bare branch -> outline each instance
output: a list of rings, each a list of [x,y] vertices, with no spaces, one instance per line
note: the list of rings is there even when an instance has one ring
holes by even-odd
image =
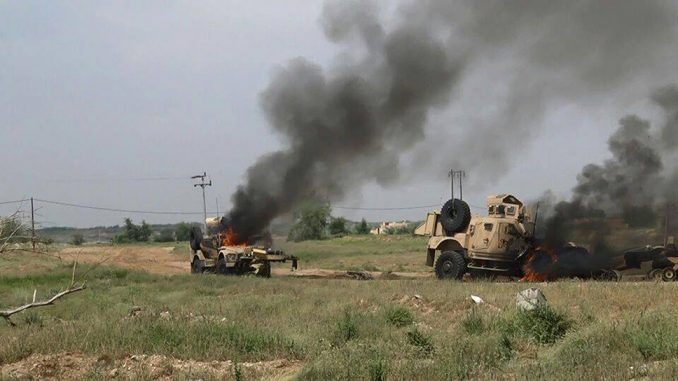
[[[34,291],[33,298],[32,302],[19,307],[7,310],[0,310],[0,317],[4,318],[9,324],[13,326],[15,325],[10,319],[11,316],[15,314],[31,308],[41,307],[51,305],[57,300],[69,294],[77,292],[85,289],[85,284],[83,283],[80,285],[75,287],[71,286],[65,290],[58,293],[46,300],[42,301],[36,301],[37,290]]]

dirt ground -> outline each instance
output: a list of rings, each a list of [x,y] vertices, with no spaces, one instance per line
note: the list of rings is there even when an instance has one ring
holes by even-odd
[[[91,247],[68,247],[59,252],[57,256],[66,261],[75,261],[79,263],[111,265],[136,270],[141,270],[156,274],[171,275],[190,274],[190,265],[187,256],[172,246],[165,247],[145,246],[93,246]],[[300,261],[298,270],[292,271],[289,263],[273,264],[272,275],[278,277],[286,276],[291,277],[340,279],[351,278],[361,279],[362,274],[343,271],[312,268],[303,268],[303,261]],[[433,277],[433,272],[371,272],[363,271],[359,272],[375,278],[390,279],[404,279]]]
[[[98,357],[79,353],[62,353],[49,355],[32,355],[20,361],[0,366],[0,378],[19,379],[63,380],[72,380],[89,378],[93,376],[102,376],[109,379],[126,379],[143,378],[147,376],[155,380],[171,380],[182,376],[190,378],[208,376],[215,379],[227,380],[236,379],[236,368],[245,379],[282,380],[290,379],[300,369],[301,363],[284,359],[251,363],[242,363],[236,364],[230,361],[216,361],[204,362],[193,360],[182,360],[160,355],[133,355],[120,359],[113,359],[103,356]]]
[[[62,260],[72,261],[76,261],[80,263],[112,265],[135,270],[142,270],[157,274],[175,275],[180,274],[185,274],[190,272],[190,265],[187,257],[178,252],[174,246],[163,247],[147,246],[148,247],[130,246],[94,246],[90,247],[73,247],[65,248],[57,254]]]

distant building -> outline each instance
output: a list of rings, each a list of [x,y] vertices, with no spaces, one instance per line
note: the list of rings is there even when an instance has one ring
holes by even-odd
[[[387,234],[388,234],[389,230],[393,230],[409,226],[409,222],[407,221],[402,221],[398,222],[382,222],[380,226],[375,228],[371,229],[370,233],[374,235]]]

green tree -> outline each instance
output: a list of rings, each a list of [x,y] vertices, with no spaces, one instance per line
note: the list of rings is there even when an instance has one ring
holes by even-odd
[[[82,233],[76,233],[74,234],[73,234],[71,242],[73,245],[78,246],[82,245],[85,241],[85,239]]]
[[[21,242],[27,242],[27,230],[22,224],[18,217],[13,216],[5,218],[0,217],[0,244],[8,243]]]
[[[318,240],[324,238],[326,229],[330,215],[331,209],[327,203],[319,206],[315,205],[307,205],[301,208],[300,212],[297,212],[296,221],[288,236],[288,240],[296,242],[307,240]]]
[[[371,233],[370,232],[370,228],[365,219],[363,218],[360,223],[356,225],[355,230],[356,234],[360,234],[362,235]]]
[[[127,218],[123,221],[125,222],[124,229],[123,233],[119,234],[114,238],[114,242],[118,243],[135,242],[144,242],[148,241],[153,232],[150,226],[144,221],[139,225],[134,224],[131,219]]]
[[[159,233],[154,239],[155,242],[174,242],[175,240],[175,234],[174,230],[170,229],[164,229],[159,232]]]
[[[185,222],[180,222],[182,223],[177,224],[175,232],[176,238],[176,240],[182,242],[189,241],[190,237],[190,233],[193,225]]]
[[[151,236],[153,232],[149,224],[148,224],[143,220],[142,219],[142,223],[139,228],[138,235],[138,241],[142,241],[144,242],[148,241]]]
[[[329,231],[331,235],[339,235],[346,234],[347,232],[346,226],[347,220],[343,217],[340,217],[336,218],[331,218],[331,220],[329,224]]]

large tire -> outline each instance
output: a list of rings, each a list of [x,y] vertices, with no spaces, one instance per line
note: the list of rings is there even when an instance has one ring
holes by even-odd
[[[661,276],[663,281],[668,282],[677,280],[676,279],[676,271],[672,268],[665,268],[662,272]]]
[[[265,262],[260,265],[256,275],[261,277],[270,278],[271,276],[271,266],[269,262]]]
[[[445,251],[440,255],[435,264],[435,272],[438,279],[452,279],[461,280],[467,269],[466,261],[461,253],[454,251]]]
[[[464,201],[457,199],[449,199],[443,206],[441,210],[440,221],[445,231],[449,235],[464,231],[469,225],[471,218],[471,213],[469,205]]]
[[[201,260],[197,257],[195,257],[192,262],[191,265],[191,273],[196,274],[200,274],[204,272],[204,261]]]
[[[220,257],[217,262],[215,268],[215,272],[218,274],[225,274],[228,272],[228,268],[226,265],[226,261],[224,257]]]
[[[195,226],[191,229],[189,239],[190,248],[194,251],[197,251],[201,249],[200,245],[202,241],[202,236],[203,238],[202,232],[200,228],[196,226]]]
[[[647,278],[648,280],[657,281],[661,281],[662,279],[662,275],[663,269],[661,269],[657,268],[652,270],[648,273]]]

